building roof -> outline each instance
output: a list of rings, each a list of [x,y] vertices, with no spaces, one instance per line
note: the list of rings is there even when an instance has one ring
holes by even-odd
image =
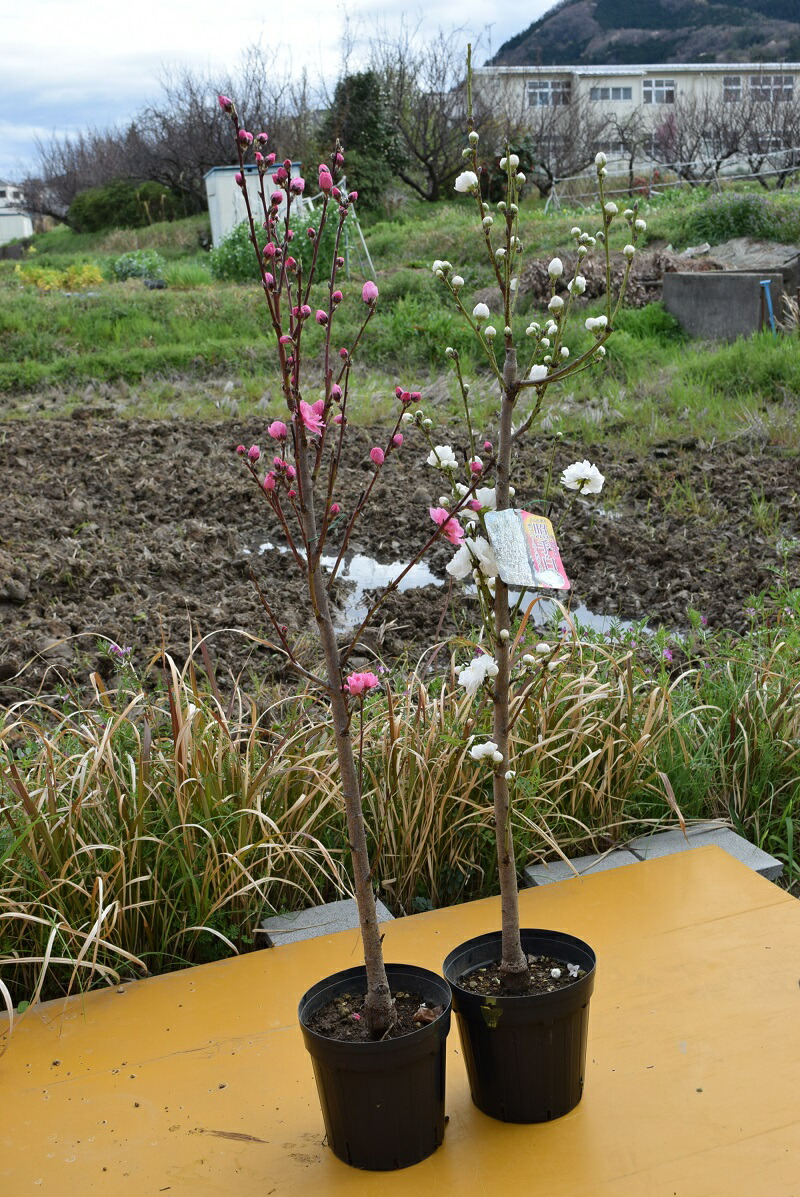
[[[475,70],[476,75],[508,74],[513,75],[532,74],[566,74],[582,76],[615,76],[638,77],[646,75],[670,76],[693,73],[715,73],[732,74],[746,72],[761,74],[800,72],[800,63],[791,62],[777,63],[758,62],[754,63],[703,63],[685,64],[665,63],[634,65],[544,65],[484,66]]]

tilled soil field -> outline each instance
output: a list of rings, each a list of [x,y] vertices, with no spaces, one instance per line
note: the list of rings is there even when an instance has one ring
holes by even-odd
[[[233,452],[237,443],[265,442],[264,422],[222,423],[96,419],[84,408],[78,418],[7,423],[0,427],[0,476],[4,482],[0,531],[0,698],[5,704],[31,692],[53,693],[59,682],[84,688],[93,669],[108,677],[114,668],[101,647],[106,640],[131,647],[139,668],[165,648],[182,663],[191,640],[213,632],[212,655],[220,674],[272,679],[282,671],[278,658],[231,629],[266,634],[269,625],[250,577],[252,567],[281,620],[301,631],[309,622],[296,565],[276,549],[259,554],[259,545],[282,543],[273,515]],[[785,558],[791,585],[800,585],[800,475],[797,459],[776,449],[736,443],[722,448],[678,441],[654,447],[645,454],[563,442],[556,447],[555,471],[584,456],[599,464],[608,481],[600,501],[579,500],[559,534],[562,557],[573,584],[573,600],[594,612],[683,629],[690,605],[701,611],[711,628],[744,629],[746,596],[769,587]],[[355,534],[354,548],[380,562],[409,561],[431,528],[426,508],[437,501],[441,484],[412,435],[376,485],[374,504]],[[469,601],[455,587],[447,613],[448,586],[432,584],[391,596],[364,651],[392,659],[408,649],[415,653],[469,620]],[[373,470],[367,450],[386,435],[353,431],[337,497],[346,512]],[[534,498],[553,444],[542,437],[523,445],[515,471],[519,506]],[[453,549],[437,544],[427,563],[440,580]],[[346,622],[347,586],[336,596]]]

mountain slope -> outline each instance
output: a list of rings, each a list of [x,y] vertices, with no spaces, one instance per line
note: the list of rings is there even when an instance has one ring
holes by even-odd
[[[667,62],[800,61],[800,0],[748,0],[748,4],[710,0],[563,0],[521,33],[509,39],[489,62],[493,65],[595,65]]]

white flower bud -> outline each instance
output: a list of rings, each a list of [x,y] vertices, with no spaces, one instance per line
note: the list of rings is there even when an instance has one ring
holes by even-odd
[[[640,232],[645,231],[647,226],[645,220],[641,219],[637,219],[634,224],[635,229]]]
[[[494,222],[492,216],[488,215],[482,219],[482,224],[485,229],[490,229]]]
[[[470,148],[466,148],[462,150],[462,158],[466,160],[470,160],[472,156],[472,152]]]
[[[516,176],[518,184],[523,185],[526,181],[526,175],[522,172],[518,172]]]
[[[402,416],[402,421],[407,424],[413,422],[414,416],[409,412],[405,412]]]
[[[584,276],[576,275],[570,283],[568,288],[573,295],[580,295],[584,293],[586,289],[586,280]]]
[[[562,974],[562,970],[558,968],[552,968],[550,974],[553,979],[559,979]]]
[[[539,642],[535,647],[535,651],[539,654],[548,654],[551,650],[551,646],[545,642]]]
[[[506,170],[508,165],[508,160],[505,156],[500,158],[499,163],[499,168],[502,170]]]
[[[492,754],[492,761],[497,764],[501,764],[503,761],[503,754],[498,750]]]
[[[502,260],[506,255],[506,248],[500,247],[495,250],[495,258]]]
[[[500,200],[496,206],[498,211],[502,212],[506,212],[506,205],[505,201]]]
[[[564,300],[559,296],[553,296],[548,303],[548,310],[556,312],[561,310],[564,306]]]
[[[574,226],[570,231],[571,235],[574,237],[581,237],[581,230],[578,226]]]
[[[606,315],[602,315],[595,318],[595,327],[601,329],[606,327],[608,323],[608,319]]]
[[[478,144],[479,140],[479,133],[473,130],[469,134],[468,138],[470,142],[473,146]]]
[[[525,654],[522,658],[523,664],[530,666],[534,665],[537,662],[534,656],[530,654]]]
[[[604,167],[598,169],[598,177],[603,178],[607,176],[607,169]]]
[[[512,498],[515,496],[516,492],[515,488],[513,486],[509,486],[508,491],[510,497]]]
[[[442,270],[442,260],[435,260],[432,265],[432,270],[434,274]]]
[[[577,254],[579,261],[583,260],[589,251],[585,245],[581,245],[578,249]]]
[[[519,156],[513,153],[509,155],[508,161],[511,167],[515,169],[519,166]]]
[[[544,347],[549,349],[551,341],[546,337],[541,337],[540,344]]]
[[[618,208],[616,204],[610,201],[604,205],[604,211],[608,216],[612,217],[618,214]]]
[[[455,349],[452,347],[447,347],[445,351],[445,356],[448,358],[455,358],[457,355]]]
[[[529,379],[534,382],[539,382],[545,379],[548,374],[548,369],[546,365],[541,364],[537,364],[531,367],[529,375]]]
[[[431,428],[433,426],[433,422],[431,418],[427,418],[422,420],[423,427],[427,428]]]
[[[596,326],[596,322],[594,317],[588,317],[585,321],[585,327],[587,331],[593,331]]]
[[[597,349],[597,355],[600,357],[606,357],[606,350],[604,346],[599,346]]]
[[[595,163],[598,167],[602,167],[606,165],[607,161],[606,155],[602,152],[598,152],[595,157]]]
[[[636,249],[632,244],[626,244],[623,249],[623,253],[627,258],[631,258],[635,255]]]
[[[497,331],[495,327],[491,325],[487,325],[484,331],[485,337],[490,340],[496,336]]]
[[[563,272],[563,265],[560,259],[556,257],[549,263],[548,271],[550,278],[556,278],[561,276]]]
[[[512,215],[516,215],[519,210],[517,204],[513,203],[509,205],[509,211]]]
[[[527,336],[533,336],[539,331],[540,327],[538,323],[533,322],[526,328],[525,332]]]
[[[509,641],[510,633],[508,629],[500,629],[499,636],[500,640],[505,641]]]
[[[624,210],[623,215],[625,219],[629,220],[633,217],[634,213],[632,209],[629,208]]]
[[[454,275],[451,280],[451,284],[454,289],[458,289],[464,285],[464,280],[462,276],[458,275]]]
[[[549,354],[544,356],[543,361],[545,364],[549,365],[551,364],[553,359],[551,354]]]
[[[570,350],[565,346],[560,349],[560,354],[563,359],[569,358]]]
[[[510,326],[505,326],[504,331],[504,335],[507,336],[511,336],[512,334],[512,330]]]
[[[490,314],[489,307],[484,303],[480,302],[474,306],[472,314],[476,320],[484,320],[489,318]]]

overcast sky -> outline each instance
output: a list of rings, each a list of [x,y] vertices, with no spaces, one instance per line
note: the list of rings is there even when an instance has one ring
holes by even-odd
[[[32,166],[32,138],[77,131],[91,125],[103,127],[125,119],[158,93],[158,73],[167,65],[188,64],[200,69],[231,69],[247,44],[260,39],[264,45],[281,45],[296,68],[306,67],[330,81],[336,77],[346,16],[364,41],[377,20],[394,29],[404,15],[409,25],[420,21],[422,30],[465,28],[464,42],[481,36],[485,50],[477,59],[478,66],[508,38],[520,32],[551,6],[554,0],[530,0],[525,5],[511,0],[428,0],[421,9],[393,0],[353,0],[349,3],[289,0],[282,5],[266,5],[263,0],[240,0],[235,4],[214,0],[162,0],[122,6],[107,0],[7,0],[0,23],[0,178],[19,178]]]

